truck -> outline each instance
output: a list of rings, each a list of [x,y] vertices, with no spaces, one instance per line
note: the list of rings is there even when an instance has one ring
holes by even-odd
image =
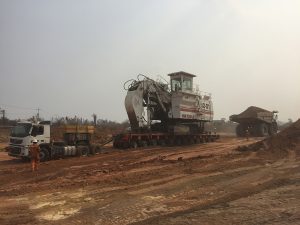
[[[170,78],[170,83],[163,79],[156,81],[142,74],[138,75],[136,80],[135,78],[124,83],[124,89],[128,91],[125,100],[125,106],[130,124],[130,131],[125,132],[118,134],[114,137],[113,144],[115,148],[133,148],[142,147],[150,145],[180,145],[214,141],[220,136],[213,132],[209,132],[205,130],[205,123],[213,121],[213,107],[211,94],[199,91],[199,86],[194,86],[193,80],[196,75],[182,71],[168,74]]]
[[[271,136],[277,133],[278,129],[277,120],[278,115],[278,111],[269,111],[265,109],[259,107],[253,106],[249,106],[246,110],[239,114],[235,115],[231,115],[229,119],[234,122],[238,123],[237,127],[236,128],[236,135],[239,137],[244,137],[248,135],[250,136],[257,137],[262,137]]]
[[[29,147],[32,143],[35,138],[37,140],[41,150],[40,153],[40,161],[45,161],[53,159],[62,158],[68,156],[79,156],[91,154],[95,154],[95,149],[91,144],[91,139],[94,132],[94,126],[66,125],[62,126],[63,141],[55,141],[51,136],[51,125],[50,121],[42,121],[38,123],[26,122],[18,122],[16,126],[12,128],[11,133],[9,138],[8,155],[26,160],[30,158]]]

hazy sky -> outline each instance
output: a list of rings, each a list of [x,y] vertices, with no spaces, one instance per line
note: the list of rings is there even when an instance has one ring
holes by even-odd
[[[96,113],[99,118],[121,121],[127,119],[124,103],[126,92],[123,88],[123,83],[141,73],[154,78],[158,75],[165,76],[169,73],[183,70],[198,75],[196,82],[200,85],[200,89],[212,93],[216,120],[240,112],[251,105],[262,107],[271,110],[279,110],[279,119],[284,121],[290,118],[294,120],[300,117],[300,0],[294,0],[201,0],[107,0],[103,1],[75,0],[0,0],[0,108],[5,108],[9,118],[26,118],[35,113],[32,109],[41,108],[41,116],[49,120],[54,116],[80,116],[92,119],[92,113]]]

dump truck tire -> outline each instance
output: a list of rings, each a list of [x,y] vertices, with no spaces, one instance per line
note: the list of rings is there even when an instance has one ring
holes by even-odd
[[[242,124],[238,124],[236,128],[236,135],[239,137],[245,137],[246,134],[245,133],[244,125]]]
[[[258,131],[257,136],[264,137],[268,136],[269,134],[269,126],[267,124],[263,123],[259,124],[258,125]]]
[[[271,136],[277,133],[278,129],[277,123],[276,122],[272,122],[269,126],[269,135]]]

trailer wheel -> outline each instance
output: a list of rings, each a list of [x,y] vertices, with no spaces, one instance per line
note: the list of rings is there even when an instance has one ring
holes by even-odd
[[[90,146],[89,149],[89,151],[91,155],[95,155],[95,147],[94,146]]]
[[[43,147],[40,149],[40,155],[39,153],[40,160],[41,162],[45,162],[45,161],[49,160],[49,153],[48,149],[47,149]]]
[[[157,140],[153,139],[152,141],[151,139],[151,145],[153,146],[157,146]]]
[[[171,138],[167,139],[167,141],[165,144],[164,140],[160,140],[159,143],[159,145],[165,146],[163,145],[166,144],[169,146],[174,146],[175,144],[175,139],[174,138]]]
[[[101,147],[100,146],[96,146],[95,148],[95,152],[98,153],[100,153],[101,149]]]
[[[166,145],[166,141],[163,139],[161,139],[161,141],[160,139],[158,144],[161,146],[165,146]]]
[[[122,148],[125,149],[126,149],[130,148],[130,144],[127,142],[125,142],[122,144]]]
[[[134,141],[131,143],[131,147],[135,149],[138,148],[138,145],[136,141]]]
[[[76,156],[80,157],[81,155],[82,157],[82,149],[78,147],[77,149]]]
[[[176,145],[178,146],[182,145],[182,141],[181,138],[177,138],[175,141]]]
[[[89,148],[87,147],[82,147],[81,149],[82,153],[82,156],[88,156],[89,152]]]
[[[142,147],[147,147],[148,145],[147,141],[142,141],[141,144]]]

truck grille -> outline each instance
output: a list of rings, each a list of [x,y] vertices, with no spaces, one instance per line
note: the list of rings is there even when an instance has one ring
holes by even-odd
[[[22,139],[18,139],[10,138],[10,143],[13,144],[21,144],[22,143]]]
[[[21,148],[19,147],[10,147],[10,153],[12,154],[16,154],[17,155],[21,153]]]

